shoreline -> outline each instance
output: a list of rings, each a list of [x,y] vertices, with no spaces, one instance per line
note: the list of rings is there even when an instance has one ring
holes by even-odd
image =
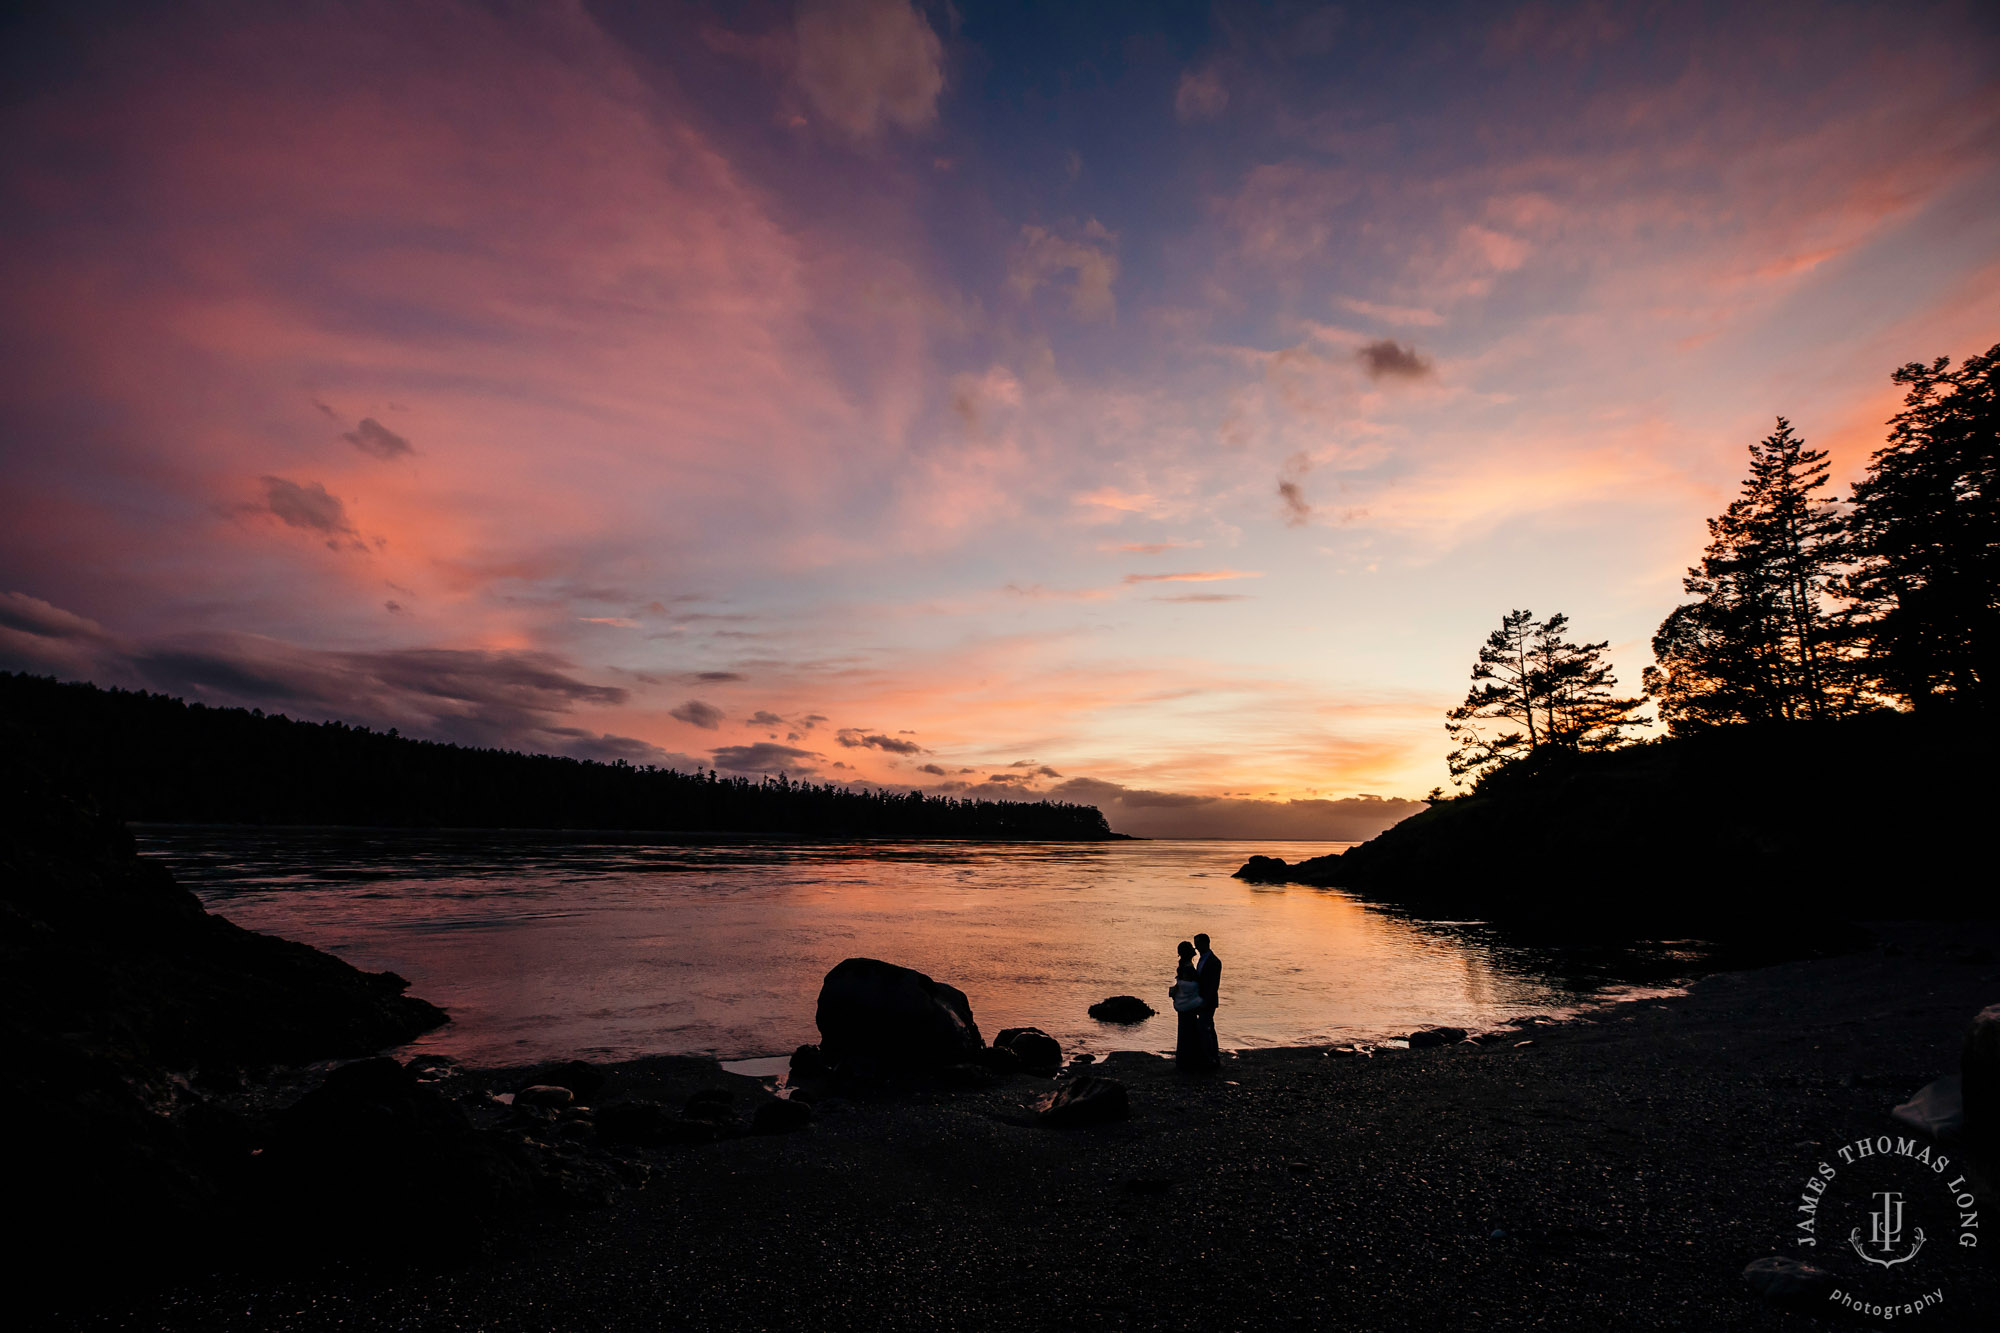
[[[531,1211],[497,1221],[468,1259],[377,1268],[335,1261],[276,1274],[224,1269],[188,1277],[131,1304],[60,1311],[59,1328],[171,1328],[738,1328],[840,1322],[868,1328],[1223,1327],[1802,1329],[1821,1326],[1757,1298],[1739,1276],[1746,1263],[1787,1249],[1793,1187],[1833,1145],[1892,1128],[1886,1113],[1955,1062],[1971,1014],[2000,998],[2000,927],[1993,923],[1875,922],[1873,949],[1706,976],[1678,996],[1638,1000],[1536,1030],[1523,1044],[1456,1045],[1341,1058],[1311,1046],[1239,1052],[1214,1077],[1184,1077],[1155,1055],[1116,1052],[1090,1067],[1129,1085],[1132,1119],[1076,1131],[1037,1127],[1026,1109],[1050,1082],[1020,1075],[962,1088],[915,1080],[897,1095],[822,1096],[805,1131],[630,1152],[650,1181],[588,1209]],[[1948,1297],[1920,1327],[1978,1327],[2000,1304],[1991,1248],[1966,1259],[1946,1249],[1933,1273]],[[747,1102],[763,1094],[759,1081],[690,1057],[657,1057],[646,1074],[662,1094],[713,1086]]]

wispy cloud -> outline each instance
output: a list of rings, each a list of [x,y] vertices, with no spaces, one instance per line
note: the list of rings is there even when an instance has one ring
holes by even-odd
[[[911,755],[925,752],[923,747],[913,741],[908,741],[878,733],[868,733],[863,728],[839,728],[835,738],[838,744],[844,747],[873,749],[899,755]]]
[[[811,105],[822,117],[852,139],[869,140],[892,128],[915,133],[935,122],[938,100],[945,86],[942,44],[923,13],[904,0],[803,0],[796,18],[797,78]]]
[[[250,508],[271,514],[286,526],[305,531],[322,538],[329,549],[366,551],[368,547],[348,517],[343,501],[328,492],[321,483],[313,481],[297,482],[279,476],[265,476],[259,479],[264,492],[262,503]]]
[[[1219,570],[1191,571],[1163,573],[1136,573],[1124,575],[1123,582],[1129,585],[1162,582],[1207,582],[1264,577],[1261,571]]]
[[[1213,67],[1199,71],[1189,70],[1183,73],[1176,90],[1174,108],[1180,122],[1191,123],[1215,119],[1225,111],[1229,102],[1229,93],[1218,72]]]
[[[413,454],[414,450],[409,440],[385,427],[374,418],[362,418],[355,430],[343,433],[342,438],[362,452],[378,458],[388,460]]]
[[[1389,339],[1382,339],[1368,343],[1357,349],[1356,356],[1372,379],[1396,378],[1401,379],[1422,379],[1434,373],[1431,362],[1414,348]]]
[[[1093,321],[1113,319],[1116,307],[1113,289],[1119,270],[1116,235],[1092,218],[1068,236],[1034,224],[1023,225],[1009,266],[1008,279],[1011,289],[1024,301],[1043,285],[1067,285],[1070,312],[1080,320]]]
[[[722,709],[699,699],[690,699],[669,710],[669,716],[693,726],[707,730],[717,730],[726,716]]]

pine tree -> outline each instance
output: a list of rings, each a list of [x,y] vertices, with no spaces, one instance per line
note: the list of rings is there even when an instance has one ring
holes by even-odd
[[[1533,645],[1537,628],[1531,611],[1517,610],[1508,613],[1480,649],[1472,674],[1473,685],[1462,705],[1447,712],[1446,731],[1459,744],[1446,759],[1455,786],[1521,757],[1537,747],[1538,741]],[[1490,737],[1478,723],[1517,722],[1522,729]]]
[[[1700,565],[1689,570],[1683,588],[1700,599],[1672,611],[1652,640],[1658,667],[1647,669],[1645,684],[1676,734],[1718,723],[1822,717],[1847,710],[1851,703],[1848,673],[1839,648],[1839,623],[1828,607],[1845,549],[1842,518],[1833,502],[1814,495],[1828,484],[1827,452],[1809,449],[1781,416],[1773,433],[1750,447],[1750,469],[1738,497],[1721,516],[1707,520],[1711,539]]]
[[[1625,729],[1648,724],[1631,716],[1646,700],[1615,696],[1616,680],[1604,655],[1609,642],[1579,644],[1567,641],[1568,620],[1562,613],[1538,623],[1530,610],[1509,612],[1480,649],[1472,674],[1473,685],[1463,703],[1447,712],[1446,731],[1458,746],[1446,757],[1454,785],[1482,781],[1493,773],[1538,752],[1607,749],[1622,743]],[[1496,730],[1511,722],[1517,730]]]
[[[1919,709],[1946,703],[1991,710],[2000,681],[2000,344],[1952,371],[1949,357],[1903,366],[1891,379],[1909,386],[1904,410],[1892,419],[1889,443],[1872,457],[1868,475],[1854,487],[1850,526],[1857,567],[1845,585],[1872,679],[1880,688]]]
[[[1533,649],[1535,678],[1544,719],[1542,744],[1570,750],[1599,750],[1613,748],[1624,740],[1623,729],[1650,724],[1630,716],[1647,701],[1643,698],[1620,698],[1613,694],[1617,681],[1605,656],[1610,641],[1576,644],[1564,638],[1568,625],[1566,616],[1559,613],[1537,627]]]

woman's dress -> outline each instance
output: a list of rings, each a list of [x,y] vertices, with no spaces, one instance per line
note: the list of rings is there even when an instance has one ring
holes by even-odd
[[[1208,1033],[1200,1007],[1182,1011],[1176,1006],[1178,1024],[1175,1057],[1177,1066],[1183,1070],[1204,1069],[1214,1064],[1213,1051],[1214,1044]],[[1177,988],[1186,983],[1191,986],[1196,984],[1196,971],[1191,965],[1183,963],[1177,969],[1175,983]]]

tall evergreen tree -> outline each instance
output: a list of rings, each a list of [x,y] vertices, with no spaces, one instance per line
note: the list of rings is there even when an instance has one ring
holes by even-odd
[[[1947,702],[1990,710],[2000,687],[2000,344],[1952,369],[1947,356],[1927,365],[1912,362],[1893,373],[1892,381],[1909,386],[1903,411],[1892,419],[1889,443],[1873,455],[1867,476],[1854,487],[1850,525],[1857,567],[1845,584],[1872,678],[1883,690],[1920,709]]]
[[[1652,640],[1658,667],[1648,669],[1644,682],[1675,734],[1720,723],[1821,717],[1846,710],[1852,697],[1838,639],[1838,623],[1829,606],[1845,550],[1842,518],[1833,502],[1815,494],[1828,484],[1827,452],[1808,448],[1781,416],[1773,433],[1750,447],[1750,469],[1738,497],[1721,516],[1708,520],[1710,541],[1701,564],[1689,570],[1683,588],[1700,599],[1675,608]]]
[[[1647,724],[1631,715],[1646,701],[1615,696],[1616,680],[1604,655],[1609,642],[1578,644],[1567,640],[1568,618],[1560,613],[1538,623],[1527,609],[1509,612],[1481,647],[1472,672],[1472,685],[1463,704],[1447,712],[1446,732],[1457,744],[1447,758],[1454,785],[1480,780],[1514,762],[1549,749],[1572,751],[1606,749],[1621,743],[1626,729]]]

